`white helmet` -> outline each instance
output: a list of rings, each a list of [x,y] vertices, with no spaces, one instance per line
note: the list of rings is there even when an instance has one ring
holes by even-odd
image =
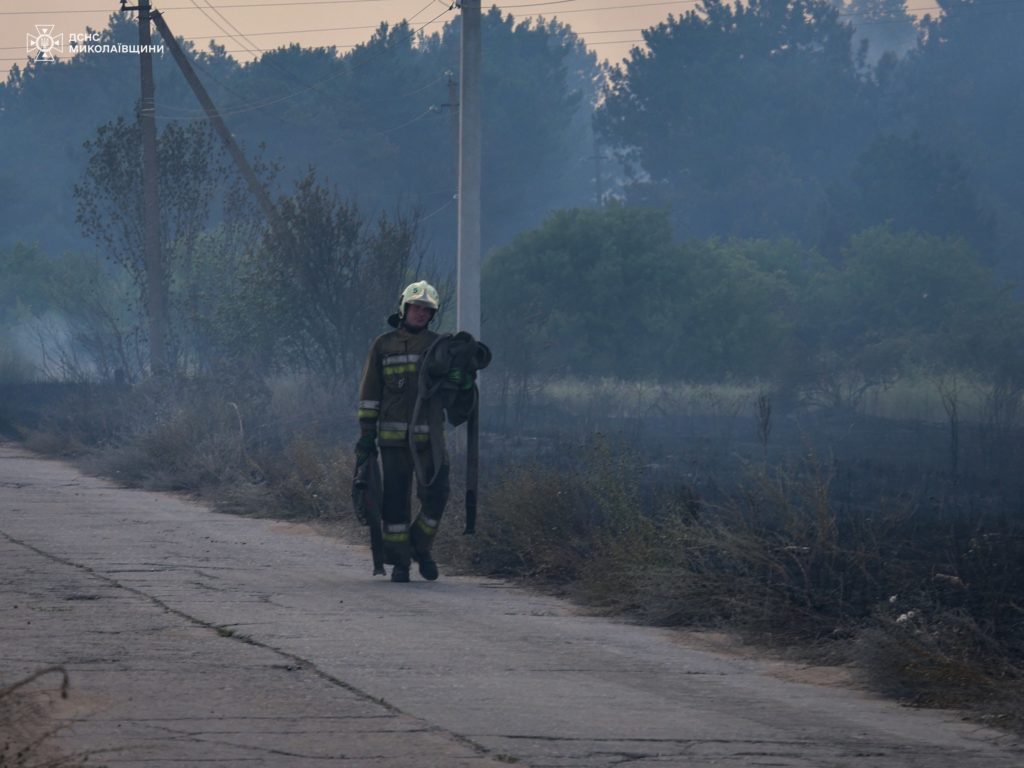
[[[400,318],[404,318],[406,304],[415,304],[427,307],[436,312],[439,308],[439,296],[437,290],[424,280],[409,285],[403,290],[400,301],[400,305],[398,313]]]

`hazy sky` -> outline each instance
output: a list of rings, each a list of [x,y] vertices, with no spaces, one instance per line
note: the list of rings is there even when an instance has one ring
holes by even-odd
[[[244,60],[254,55],[245,48],[271,49],[294,42],[307,46],[351,46],[366,39],[379,22],[409,19],[415,27],[433,31],[459,12],[440,0],[200,0],[167,0],[153,4],[161,10],[174,33],[194,40],[203,49],[213,37],[237,58]],[[618,62],[633,45],[642,43],[640,30],[658,23],[672,13],[679,15],[696,4],[696,0],[657,2],[653,0],[556,0],[544,3],[533,0],[511,0],[499,7],[519,18],[534,16],[557,17],[582,35],[600,58]],[[109,14],[119,8],[118,0],[0,0],[0,60],[5,74],[13,64],[26,61],[26,33],[35,34],[35,24],[54,25],[54,34],[63,34],[65,43],[69,34],[83,32],[87,27],[104,28]],[[935,0],[909,0],[912,10],[935,13]],[[251,39],[251,43],[232,36],[239,32]]]

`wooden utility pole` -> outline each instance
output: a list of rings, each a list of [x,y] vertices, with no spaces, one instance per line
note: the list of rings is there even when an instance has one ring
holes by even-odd
[[[157,139],[155,121],[155,89],[151,51],[150,6],[149,0],[139,0],[139,6],[123,10],[137,10],[139,14],[141,96],[139,117],[141,130],[143,159],[142,180],[143,184],[142,201],[144,239],[144,262],[146,277],[146,301],[149,330],[150,364],[153,373],[167,372],[169,365],[167,343],[167,283],[161,248]]]
[[[461,0],[462,17],[460,55],[458,228],[457,265],[457,327],[479,337],[481,324],[480,280],[481,264],[481,0]]]
[[[259,181],[210,97],[199,79],[160,12],[153,12],[152,18],[171,54],[220,137],[226,146],[242,176],[259,203],[271,227],[276,227],[278,223],[276,209],[265,189]]]

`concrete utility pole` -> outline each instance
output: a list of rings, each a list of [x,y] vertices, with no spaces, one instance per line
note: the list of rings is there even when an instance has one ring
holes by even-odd
[[[155,89],[152,64],[150,23],[151,17],[149,0],[139,0],[138,6],[122,10],[137,10],[139,14],[140,67],[141,81],[140,125],[142,137],[143,163],[143,200],[144,256],[151,370],[156,374],[168,370],[167,331],[167,286],[161,247],[156,125],[155,127]]]
[[[461,0],[462,15],[460,65],[458,223],[457,276],[457,327],[479,337],[481,324],[480,282],[481,260],[481,0]]]
[[[452,72],[447,70],[448,82],[448,104],[442,105],[450,109],[450,115],[452,135],[452,180],[457,191],[459,182],[459,155],[460,139],[459,96],[459,85]]]

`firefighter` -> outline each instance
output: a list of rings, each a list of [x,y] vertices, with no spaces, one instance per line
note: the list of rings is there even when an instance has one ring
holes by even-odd
[[[387,320],[394,329],[375,338],[364,365],[360,388],[358,417],[361,435],[355,448],[357,464],[375,458],[379,449],[383,478],[381,513],[383,528],[383,561],[392,566],[391,582],[408,582],[411,562],[416,560],[420,575],[429,582],[438,579],[438,568],[431,555],[432,545],[449,496],[449,459],[443,444],[443,430],[430,430],[426,408],[417,414],[417,423],[411,423],[417,407],[419,363],[440,335],[427,328],[439,308],[439,292],[424,280],[407,285],[401,295],[398,312]],[[473,388],[475,374],[456,368],[447,373],[447,381],[460,388]],[[417,517],[411,521],[410,501],[414,477],[420,508]],[[416,472],[417,459],[422,473]]]

